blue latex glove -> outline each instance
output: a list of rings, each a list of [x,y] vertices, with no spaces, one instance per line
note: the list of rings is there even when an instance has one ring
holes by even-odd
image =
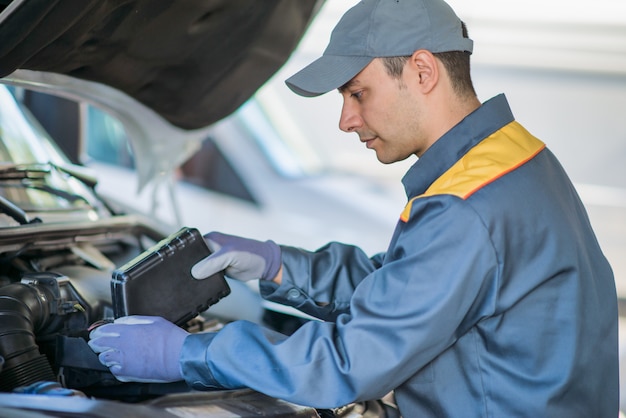
[[[216,232],[209,232],[204,238],[212,254],[195,264],[191,271],[193,277],[197,279],[203,279],[223,270],[226,276],[244,282],[257,279],[272,280],[278,273],[282,264],[280,247],[272,241],[263,242]]]
[[[183,380],[179,363],[179,359],[184,340],[188,334],[185,330],[160,317],[146,316],[128,316],[117,319],[112,323],[99,326],[90,332],[90,339],[88,343],[92,350],[99,354],[99,359],[102,364],[108,367],[114,376],[122,382],[144,382],[163,383]]]

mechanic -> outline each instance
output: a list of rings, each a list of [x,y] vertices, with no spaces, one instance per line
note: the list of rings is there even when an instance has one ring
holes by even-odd
[[[261,295],[269,300],[289,305],[322,320],[306,322],[289,337],[247,321],[230,322],[218,333],[191,334],[162,319],[153,317],[125,317],[93,330],[90,344],[101,360],[122,381],[185,381],[195,389],[248,387],[277,398],[320,408],[336,407],[360,400],[379,399],[392,391],[403,417],[617,417],[619,400],[618,381],[617,303],[613,273],[599,246],[583,206],[570,180],[553,154],[514,119],[505,96],[499,95],[481,104],[471,82],[469,60],[474,46],[461,21],[442,0],[364,0],[346,13],[335,28],[323,56],[287,80],[288,87],[302,96],[315,96],[337,89],[343,98],[340,129],[357,134],[385,165],[415,155],[419,158],[402,179],[408,199],[386,252],[370,257],[357,247],[333,242],[315,252],[213,232],[204,237],[214,253],[194,266],[192,273],[198,280],[224,269],[229,277],[244,281],[259,279]]]

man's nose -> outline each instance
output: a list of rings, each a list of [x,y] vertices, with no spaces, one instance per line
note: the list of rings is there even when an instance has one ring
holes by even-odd
[[[340,129],[345,132],[353,132],[359,128],[363,125],[363,121],[355,106],[346,101],[344,101],[342,108],[339,124]]]

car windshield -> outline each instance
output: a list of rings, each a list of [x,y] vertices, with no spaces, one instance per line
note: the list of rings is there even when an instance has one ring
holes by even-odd
[[[60,152],[37,122],[19,103],[15,97],[18,90],[0,86],[0,196],[4,215],[0,220],[0,226],[14,225],[16,220],[7,215],[6,206],[11,204],[22,210],[42,219],[54,216],[58,218],[60,213],[81,212],[92,220],[95,199],[86,185],[62,169],[71,163]]]

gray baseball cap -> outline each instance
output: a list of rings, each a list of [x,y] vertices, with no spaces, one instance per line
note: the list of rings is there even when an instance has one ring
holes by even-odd
[[[301,96],[315,97],[340,87],[349,81],[368,65],[374,58],[381,57],[408,56],[417,50],[424,49],[434,53],[453,51],[473,52],[473,40],[463,37],[461,21],[449,5],[442,0],[363,0],[346,12],[332,32],[329,44],[321,57],[286,80],[287,87]]]

